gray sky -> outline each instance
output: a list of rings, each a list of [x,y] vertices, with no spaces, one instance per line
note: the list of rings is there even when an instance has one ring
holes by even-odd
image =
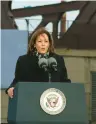
[[[56,4],[61,2],[61,0],[22,0],[24,1],[17,0],[13,0],[12,7],[12,9],[20,8],[29,7],[42,6],[50,4]],[[33,31],[41,21],[42,20],[42,16],[31,16],[33,17],[29,17],[17,19],[15,20],[17,25],[18,25],[19,29],[21,30],[25,30],[29,29],[29,31]],[[69,20],[67,21],[66,22],[66,28],[67,30],[69,26],[70,27],[73,21],[77,16],[79,12],[80,11],[74,11],[72,12],[67,12],[66,15],[66,20]],[[46,27],[51,33],[52,29],[52,23],[51,23],[47,25]],[[29,27],[27,27],[25,19],[27,19],[25,18],[30,19],[29,22]],[[58,29],[59,31],[60,24],[59,22]],[[66,0],[67,2],[72,0]]]

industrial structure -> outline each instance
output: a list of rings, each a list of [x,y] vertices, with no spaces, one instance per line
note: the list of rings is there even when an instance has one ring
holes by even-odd
[[[83,83],[85,87],[86,96],[86,100],[88,111],[89,123],[92,124],[96,124],[96,2],[94,1],[81,1],[63,2],[56,4],[41,6],[29,8],[13,9],[14,10],[11,9],[12,1],[1,1],[1,30],[8,29],[14,30],[12,29],[18,30],[18,27],[15,22],[14,19],[33,16],[41,15],[43,19],[42,20],[35,30],[43,26],[44,28],[48,23],[52,22],[53,26],[53,30],[52,33],[56,50],[56,52],[63,56],[64,56],[65,61],[67,68],[69,77],[72,81],[73,82],[79,83]],[[5,94],[4,89],[2,89],[1,94],[1,119],[2,123],[7,121],[6,120],[7,116],[8,100],[8,96]],[[64,21],[66,21],[66,12],[70,11],[74,11],[72,10],[79,10],[80,12],[76,19],[74,21],[71,27],[66,31],[64,29],[65,25]],[[64,17],[61,28],[60,36],[58,39],[58,24],[61,19],[62,21],[62,17]],[[28,39],[30,39],[31,33]],[[65,17],[63,16],[65,13]]]

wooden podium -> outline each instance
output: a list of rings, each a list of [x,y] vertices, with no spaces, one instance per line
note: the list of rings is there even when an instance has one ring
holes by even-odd
[[[10,98],[9,97],[8,115],[8,124],[47,124],[88,124],[88,120],[86,103],[84,87],[83,84],[73,83],[50,83],[46,82],[42,83],[32,82],[19,82],[16,86],[14,90],[14,96],[12,99]],[[41,108],[40,103],[40,98],[43,92],[50,88],[54,88],[58,89],[63,92],[66,98],[66,105],[63,111],[60,113],[56,115],[51,115],[47,113]]]

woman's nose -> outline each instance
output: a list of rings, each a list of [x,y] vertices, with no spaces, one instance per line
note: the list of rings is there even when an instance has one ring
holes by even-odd
[[[46,42],[42,41],[42,45],[45,45],[45,43]]]

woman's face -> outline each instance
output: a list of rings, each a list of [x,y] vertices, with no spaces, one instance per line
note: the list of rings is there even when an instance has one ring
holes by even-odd
[[[48,34],[42,33],[44,34],[41,34],[37,37],[36,42],[34,46],[35,48],[36,46],[37,51],[42,54],[44,54],[48,51],[50,44],[49,39],[47,35]]]

